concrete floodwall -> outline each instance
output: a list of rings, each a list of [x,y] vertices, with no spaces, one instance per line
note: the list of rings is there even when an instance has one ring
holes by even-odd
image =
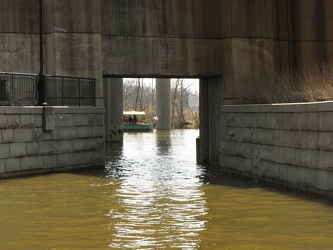
[[[266,183],[323,196],[333,197],[333,102],[324,102],[322,103],[288,104],[264,105],[248,105],[222,106],[220,153],[220,163],[224,172],[262,181]]]
[[[105,161],[104,140],[104,108],[66,107],[0,107],[0,178],[12,177],[53,172],[57,172],[70,171],[82,168],[104,166]]]

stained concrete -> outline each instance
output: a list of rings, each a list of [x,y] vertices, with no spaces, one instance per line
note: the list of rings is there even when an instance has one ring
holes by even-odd
[[[239,89],[259,78],[270,76],[279,71],[299,68],[303,65],[312,65],[318,62],[328,62],[332,60],[333,54],[332,35],[329,31],[333,19],[332,13],[333,5],[330,0],[311,0],[307,1],[295,0],[282,1],[276,0],[235,1],[229,0],[211,0],[208,5],[205,0],[188,1],[168,0],[123,0],[109,1],[105,0],[69,1],[43,0],[43,7],[45,59],[46,74],[50,74],[95,77],[98,83],[97,91],[98,99],[102,99],[102,74],[124,76],[214,77],[223,75],[222,82],[225,103],[238,103]],[[38,73],[39,42],[38,37],[39,33],[38,0],[2,0],[2,7],[0,11],[0,38],[1,42],[0,59],[3,71],[33,73]]]
[[[118,142],[123,140],[123,78],[105,78],[104,81],[104,91],[105,96],[104,100],[105,112],[105,140],[108,142]]]
[[[0,128],[0,179],[4,178],[56,172],[72,171],[78,169],[93,167],[104,167],[105,162],[104,141],[104,108],[64,107],[0,107],[0,115],[1,119]]]
[[[333,159],[333,130],[331,125],[333,118],[333,102],[324,102],[322,103],[288,104],[264,105],[222,105],[221,110],[221,120],[220,161],[223,172],[261,181],[265,183],[328,197],[333,197],[333,184],[332,179],[333,169],[332,165]]]
[[[159,130],[171,130],[171,84],[170,79],[156,79],[156,114],[158,118],[156,122],[156,129]]]
[[[221,104],[237,104],[241,102],[240,95],[257,81],[271,77],[282,71],[290,72],[306,66],[310,67],[316,64],[333,61],[333,44],[330,30],[333,18],[333,5],[331,0],[252,0],[199,0],[191,1],[169,0],[71,0],[67,1],[51,0],[43,0],[43,37],[46,74],[91,77],[97,78],[96,96],[98,105],[103,106],[103,90],[102,77],[163,77],[176,78],[195,77],[203,79],[206,84],[216,87],[215,91],[210,89],[205,97],[217,96],[200,111],[216,114]],[[39,73],[39,33],[38,0],[1,0],[0,19],[0,71],[31,73]],[[216,118],[208,115],[207,134],[212,135],[207,141],[210,152],[218,152],[218,146],[215,142],[219,136],[219,128],[213,125]],[[216,153],[210,153],[211,160],[216,159]]]

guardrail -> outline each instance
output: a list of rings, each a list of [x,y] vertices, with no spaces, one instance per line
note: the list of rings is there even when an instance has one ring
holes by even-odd
[[[47,76],[45,78],[45,92],[46,102],[51,106],[96,106],[96,95],[95,90],[96,80],[93,78],[73,77],[57,76]],[[35,106],[38,100],[38,75],[32,74],[2,73],[0,73],[0,106]]]

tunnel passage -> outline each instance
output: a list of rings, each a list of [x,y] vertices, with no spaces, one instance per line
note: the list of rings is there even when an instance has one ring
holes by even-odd
[[[219,78],[204,78],[200,79],[194,78],[186,79],[190,80],[197,79],[198,100],[199,102],[197,109],[199,114],[198,119],[200,134],[200,156],[202,157],[201,161],[207,162],[213,159],[216,163],[218,159],[218,153],[219,133],[214,131],[218,131],[219,115],[218,108],[220,99],[220,83]],[[124,97],[123,86],[124,78],[104,78],[104,103],[106,112],[105,121],[105,129],[106,141],[122,141],[122,133]],[[170,86],[170,78],[156,78],[156,94],[156,98],[163,98],[162,101],[156,102],[156,106],[160,105],[162,106],[161,110],[149,114],[158,117],[158,120],[163,119],[167,120],[160,129],[170,129],[171,118],[174,111],[172,109],[172,95]],[[169,115],[163,118],[158,112],[163,112],[165,111],[169,113]],[[159,83],[162,88],[158,89]],[[164,98],[167,95],[165,93],[171,98]],[[188,84],[185,88],[189,88]]]

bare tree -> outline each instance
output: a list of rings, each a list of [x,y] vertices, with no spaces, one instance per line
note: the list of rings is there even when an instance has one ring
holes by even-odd
[[[177,79],[177,80],[174,85],[173,89],[172,100],[172,117],[175,117],[176,103],[178,95],[177,96],[179,86],[180,84],[180,79]]]
[[[128,79],[124,81],[123,85],[123,109],[128,110],[145,111],[146,115],[147,123],[151,119],[155,113],[155,81],[151,78],[150,84],[148,79],[139,78],[141,79]]]
[[[184,128],[191,124],[198,125],[198,111],[195,106],[194,101],[198,101],[197,93],[193,93],[192,90],[193,82],[185,81],[182,79],[176,79],[172,84],[172,91],[171,102],[172,128]],[[146,115],[146,122],[152,122],[152,119],[156,111],[155,105],[156,89],[155,80],[151,79],[151,80],[140,78],[142,79],[125,79],[123,88],[124,98],[123,106],[124,110],[130,110],[145,111]]]
[[[194,122],[194,126],[196,129],[199,125],[199,96],[197,92],[194,93],[190,92],[190,94],[188,97],[187,108],[191,116],[191,120]]]
[[[132,79],[128,79],[130,80],[126,80],[123,84],[123,109],[125,110],[129,110],[133,109],[134,105],[133,100],[134,100],[135,92],[134,93],[135,87],[135,81]]]
[[[139,77],[136,82],[136,98],[134,108],[134,110],[137,110],[139,103],[141,91],[141,82]]]
[[[184,79],[177,79],[174,83],[173,87],[172,88],[172,113],[173,127],[178,128],[184,128],[188,125],[192,123],[188,120],[193,120],[188,118],[189,109],[188,111],[189,104],[188,99],[189,101],[190,89],[193,84],[194,83],[185,83]]]

